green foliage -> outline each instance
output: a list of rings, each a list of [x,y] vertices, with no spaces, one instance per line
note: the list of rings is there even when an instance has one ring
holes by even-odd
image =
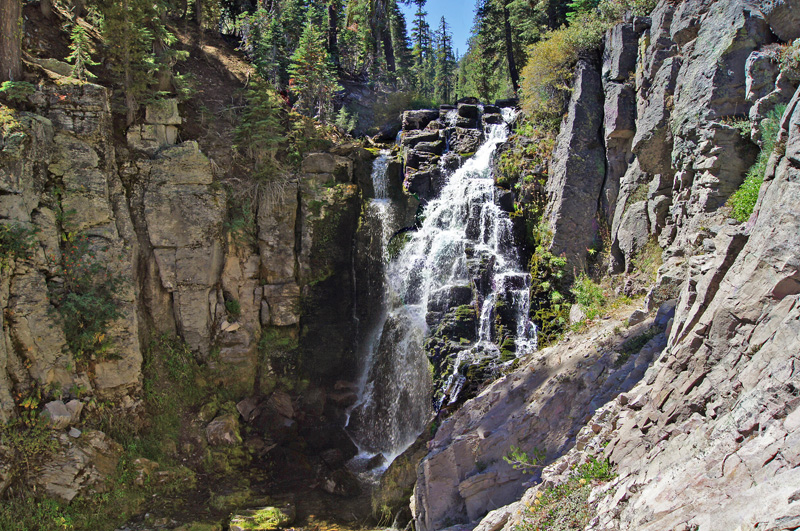
[[[747,221],[753,213],[770,156],[775,149],[776,139],[780,124],[780,119],[786,109],[786,105],[779,105],[758,125],[762,141],[762,147],[755,164],[749,169],[744,181],[738,190],[729,198],[728,203],[732,209],[731,216],[741,222]]]
[[[548,249],[552,239],[552,234],[546,222],[540,221],[532,228],[532,236],[535,247],[529,263],[529,268],[532,280],[530,289],[531,297],[531,308],[532,320],[537,324],[539,342],[540,346],[545,346],[551,342],[556,341],[569,322],[569,315],[570,305],[561,292],[565,287],[565,279],[566,257],[553,255]]]
[[[114,357],[113,344],[108,334],[109,325],[124,315],[120,309],[119,296],[124,284],[123,277],[107,265],[107,256],[95,246],[91,245],[88,237],[83,235],[66,238],[62,252],[62,262],[54,265],[59,271],[59,276],[48,284],[51,301],[61,316],[68,346],[78,364],[85,366],[91,361],[108,359]]]
[[[33,473],[38,465],[49,455],[58,448],[58,443],[46,419],[41,417],[38,408],[41,401],[41,392],[35,388],[29,395],[18,399],[18,406],[19,416],[10,420],[6,424],[0,423],[0,445],[5,446],[12,456],[12,471],[18,467],[22,467],[27,474]]]
[[[240,248],[255,248],[257,243],[257,231],[254,208],[254,198],[244,190],[227,187],[227,207],[226,218],[223,224],[223,228],[230,237],[232,244]]]
[[[573,295],[575,299],[575,303],[580,305],[584,311],[588,320],[592,320],[600,316],[607,303],[607,299],[606,295],[601,287],[590,279],[585,273],[581,273],[575,280],[570,291]]]
[[[35,92],[35,87],[31,83],[22,81],[4,81],[0,86],[0,93],[8,102],[15,103],[27,101],[27,98]]]
[[[90,43],[85,28],[76,18],[72,25],[72,29],[70,37],[70,49],[71,53],[66,57],[66,61],[73,64],[72,76],[78,79],[83,80],[89,78],[93,79],[98,77],[87,69],[88,66],[95,66],[99,64],[92,59],[90,53]]]
[[[230,318],[234,319],[238,319],[241,314],[241,307],[239,301],[236,299],[233,298],[225,300],[225,304],[226,312]]]
[[[335,125],[343,130],[348,133],[352,133],[357,125],[358,117],[356,113],[349,113],[346,107],[342,106],[336,116]]]
[[[569,90],[573,75],[573,68],[581,53],[598,48],[601,44],[604,33],[612,24],[592,12],[576,14],[570,25],[547,33],[542,40],[532,45],[528,50],[528,61],[522,71],[521,96],[521,105],[524,112],[533,119],[556,127],[569,98]]]
[[[261,79],[256,78],[251,80],[251,84],[246,94],[247,103],[235,132],[236,149],[244,152],[247,157],[253,161],[253,168],[256,174],[260,179],[265,180],[273,178],[280,173],[280,164],[278,160],[278,152],[286,141],[285,129],[282,122],[285,113],[284,104],[280,96]]]
[[[326,122],[332,113],[332,99],[335,92],[342,89],[338,84],[333,63],[324,45],[324,35],[310,19],[306,23],[297,48],[291,56],[288,72],[290,76],[289,84],[290,90],[298,99],[294,107],[304,114],[315,117],[322,122]]]
[[[783,72],[788,74],[795,79],[800,78],[800,39],[796,39],[791,43],[779,48],[778,58],[781,70]]]
[[[535,183],[543,185],[546,181],[546,172],[547,164],[555,144],[556,135],[553,131],[525,117],[517,126],[515,134],[510,140],[514,143],[514,147],[501,152],[495,174],[497,185],[506,188],[510,188],[521,180],[529,185]],[[537,167],[545,171],[537,178],[533,175]],[[543,204],[544,198],[538,198]],[[543,206],[536,204],[536,208]]]
[[[0,272],[4,272],[8,270],[12,261],[19,259],[29,259],[33,256],[33,251],[37,243],[36,235],[37,231],[33,228],[29,228],[20,224],[0,224]]]
[[[615,476],[608,461],[602,461],[591,458],[589,462],[576,468],[569,479],[561,485],[539,491],[531,504],[526,508],[522,521],[514,530],[519,531],[541,531],[545,530],[570,531],[576,531],[584,529],[594,515],[594,509],[588,502],[592,488],[596,485],[609,480]]]
[[[533,449],[532,456],[523,451],[518,447],[512,445],[508,454],[502,459],[516,470],[520,470],[524,473],[533,473],[534,469],[542,468],[546,455],[544,451],[538,448]]]

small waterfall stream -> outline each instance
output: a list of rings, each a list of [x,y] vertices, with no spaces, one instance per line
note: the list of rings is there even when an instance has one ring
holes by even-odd
[[[507,126],[502,124],[489,126],[485,141],[474,156],[450,176],[439,196],[426,205],[422,226],[409,239],[397,257],[385,266],[385,312],[364,345],[364,363],[358,402],[351,409],[347,429],[365,457],[383,453],[386,466],[416,439],[430,419],[434,410],[457,399],[465,380],[460,368],[475,363],[501,363],[496,324],[501,306],[504,315],[514,314],[507,322],[514,322],[513,351],[519,356],[536,349],[536,331],[529,319],[529,276],[521,268],[512,237],[512,222],[495,201],[496,190],[490,169],[490,162],[497,145],[507,139]],[[424,347],[433,313],[439,315],[465,305],[465,296],[478,320],[476,341],[464,341],[435,405],[432,372]],[[388,159],[388,151],[375,160],[373,175],[376,197],[368,207],[384,220],[384,254],[388,245],[391,228],[391,205],[385,197],[385,170]],[[508,122],[514,115],[507,109],[503,116]]]

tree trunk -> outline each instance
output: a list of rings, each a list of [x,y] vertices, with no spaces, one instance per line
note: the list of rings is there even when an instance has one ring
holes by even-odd
[[[21,52],[22,30],[22,6],[20,0],[0,0],[0,82],[9,80],[14,81],[20,80],[22,75]]]
[[[519,89],[519,76],[514,58],[511,32],[511,28],[509,20],[509,12],[507,4],[503,3],[503,12],[505,35],[505,41],[506,51],[509,73],[511,79],[514,92],[516,94]]]
[[[202,0],[195,0],[196,20],[200,34],[202,34],[203,28],[203,7]]]
[[[383,32],[383,37],[384,52],[388,71],[392,72],[396,72],[396,65],[395,58],[391,36],[391,32],[387,30]]]
[[[327,45],[328,51],[333,59],[334,63],[338,68],[339,64],[339,59],[337,38],[338,30],[338,7],[335,2],[331,1],[328,6],[328,31],[327,38],[328,42]]]
[[[42,14],[44,18],[49,19],[52,14],[52,0],[40,0],[40,9]]]

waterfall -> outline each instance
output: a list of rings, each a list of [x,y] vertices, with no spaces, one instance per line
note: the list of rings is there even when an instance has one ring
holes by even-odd
[[[358,447],[365,454],[383,454],[387,464],[414,441],[431,418],[433,410],[457,399],[465,381],[461,368],[476,363],[501,365],[496,322],[503,317],[513,332],[513,351],[517,357],[536,349],[536,331],[529,319],[529,275],[522,271],[512,237],[512,221],[495,202],[496,189],[490,170],[490,161],[497,146],[507,139],[506,124],[489,126],[485,141],[473,157],[451,175],[438,197],[426,204],[422,226],[408,240],[396,259],[389,262],[385,269],[385,313],[365,346],[365,359],[359,399],[351,411],[347,428]],[[434,315],[452,315],[456,307],[473,308],[478,321],[475,341],[463,340],[464,346],[457,354],[435,405],[433,401],[433,370],[423,347]],[[373,181],[386,166],[379,157],[374,166]],[[512,117],[507,109],[503,116],[507,121]],[[478,268],[484,280],[476,278]]]

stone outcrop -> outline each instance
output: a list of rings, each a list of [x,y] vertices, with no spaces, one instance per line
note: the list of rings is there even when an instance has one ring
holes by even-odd
[[[656,334],[651,341],[632,352],[627,349],[628,339],[658,332],[651,318],[619,336],[614,334],[615,327],[619,328],[622,321],[611,320],[590,335],[576,336],[559,345],[541,350],[523,360],[518,369],[496,381],[445,421],[428,444],[428,454],[418,466],[412,508],[417,528],[424,530],[440,529],[456,523],[476,522],[488,512],[516,500],[524,491],[529,480],[538,478],[538,469],[531,469],[532,477],[528,477],[505,460],[514,445],[532,456],[536,450],[544,452],[550,461],[574,444],[576,434],[597,408],[619,394],[632,388],[642,377],[645,370],[666,344],[665,334]]]
[[[570,182],[585,184],[586,173],[564,169],[583,135],[602,133],[600,148],[607,164],[601,179],[590,179],[581,223],[554,225],[554,241],[582,241],[595,218],[611,223],[611,271],[630,273],[643,250],[658,245],[665,259],[643,308],[631,313],[626,323],[636,328],[650,325],[645,312],[661,307],[653,323],[658,333],[618,369],[603,367],[600,385],[593,379],[604,362],[606,344],[599,341],[606,324],[596,327],[596,336],[544,349],[549,361],[530,360],[468,402],[440,427],[418,469],[412,508],[418,529],[439,529],[456,524],[483,531],[514,530],[546,489],[567,481],[574,467],[591,459],[608,460],[619,477],[594,487],[588,501],[593,512],[586,530],[719,529],[791,529],[800,524],[798,504],[798,381],[793,368],[797,361],[800,284],[800,220],[796,206],[800,160],[800,97],[793,71],[778,64],[776,48],[794,37],[797,2],[688,1],[659,3],[649,18],[632,17],[607,32],[603,53],[601,102],[585,129],[575,126],[585,81],[576,75],[576,86],[552,164],[548,213],[555,211]],[[788,104],[755,210],[747,224],[730,220],[724,205],[756,158],[760,122],[781,103]],[[544,450],[548,463],[527,483],[502,460],[512,444],[526,451]],[[753,135],[734,123],[749,118]],[[580,367],[568,365],[570,354],[582,357]]]
[[[575,70],[575,83],[567,114],[562,123],[553,156],[551,175],[547,182],[547,209],[545,217],[553,234],[550,250],[557,255],[564,255],[567,259],[567,271],[580,270],[585,266],[587,249],[591,247],[597,232],[596,217],[599,197],[602,190],[605,176],[605,158],[601,134],[602,124],[603,95],[600,74],[595,63],[585,60],[580,60]]]

